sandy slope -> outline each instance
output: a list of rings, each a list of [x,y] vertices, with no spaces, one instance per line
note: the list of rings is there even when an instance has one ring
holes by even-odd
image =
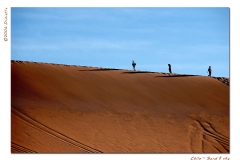
[[[11,153],[19,152],[62,153],[94,152],[113,153],[158,153],[229,152],[229,132],[230,128],[229,115],[229,86],[213,78],[200,76],[174,75],[170,76],[164,73],[136,72],[126,70],[104,69],[87,67],[28,62],[20,62],[12,61],[11,66]]]

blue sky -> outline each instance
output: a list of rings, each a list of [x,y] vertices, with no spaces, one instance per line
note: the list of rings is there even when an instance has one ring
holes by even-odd
[[[229,77],[230,55],[229,42],[230,8],[124,8],[17,8],[13,7],[11,10],[11,60],[19,60],[77,65],[125,69],[132,69],[131,63],[133,59],[137,63],[136,68],[138,70],[160,72],[168,72],[168,63],[172,64],[172,72],[182,74],[207,75],[207,70],[208,66],[212,66],[212,75],[216,76]]]

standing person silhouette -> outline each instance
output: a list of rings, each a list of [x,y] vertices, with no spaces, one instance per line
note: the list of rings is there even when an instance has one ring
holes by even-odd
[[[212,77],[211,76],[211,71],[212,73],[211,67],[210,65],[207,72],[210,74],[208,76]]]
[[[169,73],[172,74],[171,68],[171,64],[168,64],[169,68]]]
[[[135,68],[136,64],[134,61],[133,59],[132,64],[134,70],[135,72]]]

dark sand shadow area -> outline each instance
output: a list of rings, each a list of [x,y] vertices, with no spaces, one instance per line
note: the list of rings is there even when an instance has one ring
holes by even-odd
[[[169,74],[165,76],[154,76],[157,78],[169,78],[182,77],[187,77],[196,76],[200,76],[198,75],[169,75]]]

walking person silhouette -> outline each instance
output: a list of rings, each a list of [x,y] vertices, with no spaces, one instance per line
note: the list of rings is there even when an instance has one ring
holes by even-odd
[[[171,64],[168,64],[169,68],[169,73],[172,74],[171,68]]]
[[[211,66],[209,66],[207,73],[209,73],[208,77],[209,75],[211,78],[211,71],[212,73]]]
[[[135,68],[136,64],[134,61],[133,59],[132,64],[134,70],[135,72]]]

